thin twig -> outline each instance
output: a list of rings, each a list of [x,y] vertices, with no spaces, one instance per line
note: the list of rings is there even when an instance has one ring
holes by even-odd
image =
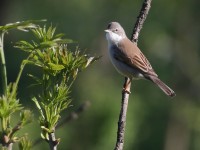
[[[138,15],[137,20],[134,26],[131,37],[131,41],[137,44],[138,40],[139,34],[143,26],[144,22],[145,21],[147,16],[150,9],[152,0],[145,0],[143,3],[142,8],[141,8],[139,16]]]
[[[117,138],[116,145],[114,150],[123,150],[124,142],[125,129],[126,123],[126,115],[128,106],[129,94],[131,93],[126,92],[122,92],[122,100],[121,107],[118,124]],[[131,41],[137,44],[140,31],[141,31],[142,27],[147,16],[151,5],[151,1],[153,0],[145,0],[140,11],[140,13],[135,24],[132,35],[131,36]],[[131,80],[126,77],[125,76],[125,81],[124,85],[128,85],[130,86],[126,87],[127,91],[130,91],[131,83],[129,83],[130,81]]]
[[[2,81],[3,94],[1,95],[7,96],[7,76],[6,65],[4,51],[4,32],[2,33],[0,33],[0,37],[1,35],[0,40],[0,61],[1,67],[0,65],[1,71],[0,69]]]
[[[121,108],[119,117],[118,126],[117,136],[117,140],[115,148],[115,150],[123,150],[124,140],[125,131],[126,121],[126,116],[128,105],[129,95],[130,94],[126,92],[122,92],[122,97]],[[125,80],[124,87],[129,81],[130,83],[130,79],[129,78],[125,78]],[[126,87],[126,88],[129,92],[130,90],[131,83],[127,84],[130,86]]]
[[[72,112],[65,118],[60,122],[58,124],[56,127],[56,129],[61,127],[67,123],[71,121],[76,120],[78,119],[81,113],[88,109],[88,108],[91,104],[90,105],[90,101],[85,101],[84,103],[80,105],[80,106],[76,111]]]
[[[48,142],[50,147],[50,150],[57,150],[57,146],[59,142],[56,138],[55,135],[55,129],[54,132],[50,133],[49,134],[49,138]]]
[[[25,61],[28,61],[32,54],[32,53],[26,58],[28,59],[23,60],[20,66],[20,69],[15,82],[13,86],[12,92],[10,97],[12,98],[16,93],[18,86],[18,84],[24,69],[26,64]]]

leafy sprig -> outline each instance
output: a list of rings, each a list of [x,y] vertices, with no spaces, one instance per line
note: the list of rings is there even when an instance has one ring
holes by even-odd
[[[40,94],[32,98],[40,114],[39,120],[41,129],[41,137],[46,141],[52,146],[54,142],[56,147],[60,140],[51,138],[53,132],[55,134],[55,128],[61,116],[60,117],[61,112],[69,107],[71,102],[70,93],[70,88],[75,80],[80,71],[84,70],[91,64],[100,57],[90,57],[84,53],[77,47],[73,50],[68,49],[68,44],[75,42],[69,39],[65,39],[62,33],[56,35],[56,27],[51,26],[47,28],[46,26],[41,27],[31,30],[36,39],[30,42],[24,41],[20,41],[16,43],[16,47],[28,53],[29,53],[29,59],[25,62],[41,69],[42,75],[38,77],[33,74],[28,75],[36,81],[36,85],[41,86],[42,90]]]
[[[29,110],[25,110],[22,106],[19,101],[19,98],[17,98],[17,94],[18,84],[25,65],[26,65],[26,59],[22,61],[18,75],[15,82],[13,83],[7,83],[7,77],[6,64],[4,52],[4,39],[5,33],[7,33],[14,29],[16,29],[24,31],[30,31],[31,29],[35,29],[39,26],[35,23],[38,23],[46,20],[29,20],[27,21],[23,21],[14,23],[10,23],[3,26],[0,26],[0,63],[2,67],[0,67],[1,78],[2,80],[1,85],[2,93],[0,93],[0,121],[1,125],[0,138],[0,144],[4,147],[8,147],[6,148],[12,149],[12,144],[16,142],[20,142],[20,138],[16,135],[17,132],[27,124],[31,122],[32,114]],[[16,113],[22,114],[20,116],[19,122],[15,125],[11,124],[12,115]]]

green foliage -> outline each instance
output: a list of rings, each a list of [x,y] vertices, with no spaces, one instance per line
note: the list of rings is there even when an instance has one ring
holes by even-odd
[[[19,150],[31,150],[32,144],[32,143],[28,138],[26,135],[20,138],[20,140],[19,145],[18,143]]]
[[[28,31],[28,30],[37,28],[38,24],[37,26],[35,23],[43,21],[46,21],[44,20],[28,20],[30,21],[25,21],[13,23],[6,24],[5,26],[0,26],[0,62],[2,66],[1,69],[0,73],[1,73],[2,82],[3,96],[4,94],[6,97],[7,92],[6,94],[7,88],[7,77],[6,66],[4,52],[4,34],[13,29],[18,29],[24,31]]]
[[[49,134],[55,132],[55,128],[60,118],[60,113],[64,110],[70,106],[71,99],[69,95],[70,93],[70,89],[79,72],[83,70],[89,66],[92,62],[96,61],[99,57],[89,57],[81,51],[78,47],[73,51],[69,50],[67,46],[74,41],[68,39],[64,39],[64,34],[55,34],[56,28],[51,26],[47,29],[46,26],[31,30],[36,39],[31,42],[23,41],[17,42],[15,47],[16,47],[28,53],[29,53],[29,58],[25,62],[41,69],[42,75],[40,78],[32,74],[28,75],[36,81],[36,85],[40,85],[42,87],[42,91],[39,95],[32,98],[40,114],[39,120],[42,131],[40,136],[47,141],[49,141]]]
[[[19,102],[19,100],[17,97],[17,90],[19,81],[21,77],[22,72],[26,63],[26,59],[22,61],[22,63],[20,67],[19,73],[15,82],[8,85],[7,84],[7,76],[5,60],[4,51],[4,34],[13,29],[19,29],[17,30],[27,31],[31,29],[35,29],[39,26],[34,23],[40,22],[45,20],[28,20],[30,21],[25,21],[7,24],[4,26],[0,26],[0,63],[2,67],[1,68],[0,73],[1,71],[2,85],[3,93],[0,94],[0,116],[1,128],[2,128],[0,132],[0,142],[4,147],[8,147],[10,144],[21,141],[19,137],[15,136],[17,132],[27,124],[30,123],[33,117],[32,113],[28,110],[25,110]],[[17,123],[13,128],[11,123],[12,115],[18,112],[20,115],[20,119],[18,123]]]
[[[31,29],[39,27],[38,26],[38,25],[34,23],[36,23],[44,21],[47,21],[45,20],[27,20],[29,21],[24,21],[13,23],[6,24],[5,26],[0,26],[0,31],[2,32],[6,32],[13,29],[16,29],[24,31],[29,31]]]
[[[62,111],[68,107],[71,101],[68,96],[69,92],[68,90],[69,90],[65,83],[61,83],[61,85],[54,85],[54,87],[49,89],[47,93],[46,91],[45,94],[41,95],[38,96],[38,98],[34,97],[33,100],[35,103],[40,113],[40,119],[39,117],[40,123],[40,125],[42,129],[49,133],[53,132],[56,125],[60,116],[61,111]]]
[[[67,46],[71,43],[75,43],[72,40],[63,38],[65,34],[55,34],[56,28],[52,26],[48,27],[41,27],[35,23],[43,21],[45,20],[34,21],[30,20],[21,22],[11,23],[4,26],[0,26],[0,34],[1,32],[0,41],[0,60],[3,67],[1,71],[2,75],[2,81],[3,92],[0,96],[0,118],[2,130],[0,132],[0,141],[3,146],[8,147],[9,143],[13,143],[18,142],[19,149],[28,150],[31,148],[31,143],[28,139],[26,135],[21,137],[17,136],[16,133],[22,128],[33,120],[33,115],[31,111],[25,110],[19,102],[19,100],[17,97],[17,90],[19,81],[24,68],[26,64],[30,64],[41,69],[42,76],[36,76],[32,74],[28,74],[36,81],[36,85],[42,86],[42,92],[36,96],[32,98],[40,114],[39,120],[41,128],[41,134],[42,138],[48,141],[50,140],[49,136],[54,132],[55,132],[55,128],[60,118],[61,118],[60,113],[64,110],[70,106],[71,99],[69,95],[70,93],[70,89],[79,72],[83,70],[99,58],[100,57],[91,57],[81,52],[80,48],[76,47],[73,51],[69,50]],[[3,41],[4,39],[4,34],[13,29],[18,29],[24,31],[30,31],[34,36],[37,40],[32,40],[32,42],[22,41],[16,43],[16,47],[28,53],[28,57],[22,61],[18,75],[15,82],[7,85],[7,77],[5,61]],[[11,119],[12,115],[17,112],[20,114],[20,118],[17,124],[12,127],[11,124]],[[56,138],[57,144],[58,144],[60,140]]]
[[[14,84],[10,84],[8,87],[7,92],[7,96],[0,96],[0,116],[1,126],[2,128],[0,132],[0,136],[2,140],[0,141],[2,145],[6,145],[9,143],[14,143],[20,141],[20,139],[19,138],[15,136],[17,132],[18,131],[26,125],[31,122],[33,118],[33,114],[29,111],[31,110],[25,110],[19,102],[19,99],[16,98],[16,92]],[[20,118],[18,123],[13,127],[12,128],[11,121],[13,114],[17,113],[18,111],[20,114]],[[13,91],[14,89],[14,93]]]
[[[20,126],[24,126],[32,122],[33,118],[33,113],[29,110],[22,110],[20,113],[20,124],[19,122]]]
[[[58,75],[70,77],[72,75],[74,79],[79,71],[86,68],[90,64],[98,59],[100,57],[88,57],[87,55],[83,54],[80,53],[80,48],[79,50],[78,46],[74,52],[68,50],[67,48],[67,44],[71,43],[74,41],[67,39],[63,39],[61,38],[65,35],[63,34],[58,34],[54,35],[56,29],[51,26],[46,30],[46,25],[42,28],[33,29],[32,32],[35,36],[39,42],[33,41],[30,43],[26,41],[23,41],[17,42],[16,47],[29,53],[30,53],[30,59],[26,61],[28,62],[28,63],[39,67],[49,75],[56,76]]]
[[[22,109],[21,104],[19,104],[19,100],[14,99],[16,98],[11,99],[4,96],[3,96],[1,97],[0,98],[0,117],[2,125],[2,130],[5,131],[8,127],[10,123],[10,121],[9,121],[12,114]]]

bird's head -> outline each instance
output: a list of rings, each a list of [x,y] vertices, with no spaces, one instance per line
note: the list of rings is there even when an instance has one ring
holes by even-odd
[[[108,42],[110,42],[114,44],[115,44],[119,43],[122,39],[126,38],[126,35],[124,30],[121,25],[117,22],[111,22],[110,24],[109,22],[107,29],[105,30],[106,34],[106,39],[107,37]]]

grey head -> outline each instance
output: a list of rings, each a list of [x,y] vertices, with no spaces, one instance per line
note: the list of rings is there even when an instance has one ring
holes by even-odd
[[[120,36],[122,37],[126,37],[125,31],[124,30],[121,25],[117,22],[112,22],[108,24],[107,28],[108,29],[104,31],[109,31],[115,33]]]
[[[106,39],[108,40],[108,44],[111,45],[118,45],[119,41],[120,43],[125,37],[126,39],[126,35],[124,30],[121,25],[117,22],[111,22],[110,24],[109,22],[107,29],[105,30],[106,34]]]

